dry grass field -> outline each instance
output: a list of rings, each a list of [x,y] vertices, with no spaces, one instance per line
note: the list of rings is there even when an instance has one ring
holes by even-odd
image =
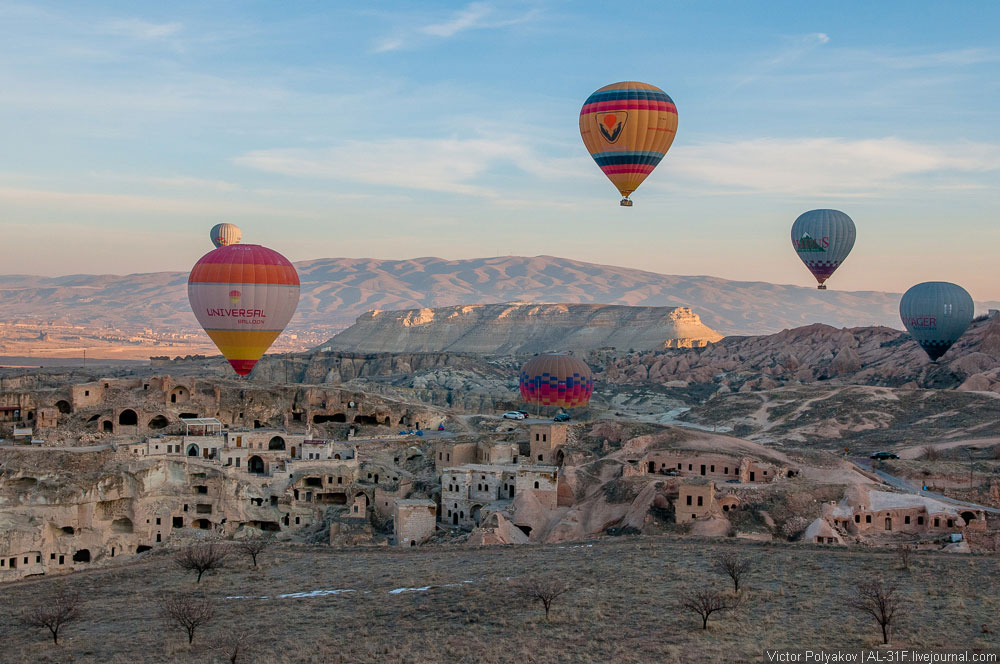
[[[877,574],[897,583],[905,595],[907,614],[895,632],[895,645],[931,647],[1000,647],[1000,591],[997,557],[936,554],[914,554],[910,571],[902,571],[894,552],[668,537],[611,538],[580,544],[469,549],[427,547],[414,550],[345,550],[277,545],[264,553],[260,570],[252,570],[248,559],[236,556],[197,585],[192,574],[183,573],[166,551],[67,576],[29,579],[0,587],[0,662],[229,662],[219,645],[241,635],[252,662],[758,662],[765,647],[876,646],[879,642],[876,624],[845,606],[855,581]],[[760,559],[746,581],[748,601],[737,613],[713,615],[705,632],[698,617],[679,606],[684,590],[713,584],[727,590],[729,581],[713,568],[716,555],[734,550]],[[20,626],[18,614],[66,585],[83,596],[83,618],[65,627],[59,646],[53,645],[47,631]],[[160,618],[160,605],[166,593],[192,590],[212,599],[217,608],[215,621],[198,632],[190,648],[184,633]],[[519,598],[513,584],[532,575],[553,575],[568,580],[572,590],[555,601],[549,623],[540,606]],[[296,598],[278,596],[319,590],[351,590]]]

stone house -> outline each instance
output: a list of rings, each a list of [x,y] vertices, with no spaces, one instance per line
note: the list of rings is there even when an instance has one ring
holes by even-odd
[[[518,494],[531,491],[542,504],[555,508],[558,501],[558,468],[553,466],[509,464],[494,465],[478,464],[468,464],[462,466],[443,469],[441,477],[441,521],[454,526],[473,527],[479,524],[486,514],[505,509]]]
[[[675,505],[675,523],[686,523],[699,518],[705,518],[716,510],[715,485],[711,480],[703,480],[693,479],[681,483],[678,488],[678,495]]]
[[[745,483],[771,482],[782,474],[783,469],[776,465],[756,460],[749,457],[738,457],[726,454],[689,452],[673,450],[657,450],[649,452],[639,460],[638,469],[640,473],[651,474],[655,473],[682,476],[696,476],[725,481],[736,480]]]
[[[532,424],[529,428],[529,438],[531,462],[543,464],[560,465],[564,459],[559,448],[567,444],[568,425],[557,423],[546,423],[542,424]]]
[[[433,500],[417,499],[400,499],[395,501],[393,518],[394,538],[396,546],[415,546],[424,542],[434,534],[436,527],[436,513],[437,507]]]

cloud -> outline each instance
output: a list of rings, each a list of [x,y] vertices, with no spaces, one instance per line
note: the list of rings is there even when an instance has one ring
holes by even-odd
[[[476,183],[478,179],[492,169],[510,166],[540,178],[558,178],[573,172],[580,163],[578,159],[547,158],[516,137],[495,136],[474,138],[416,139],[399,138],[376,141],[350,141],[334,147],[321,149],[274,149],[253,151],[236,158],[237,164],[263,171],[302,178],[329,179],[383,186],[491,197],[499,197],[496,189]]]
[[[875,196],[912,189],[966,189],[984,186],[977,177],[1000,169],[1000,146],[984,144],[961,144],[947,145],[925,144],[889,137],[874,139],[851,140],[842,138],[765,139],[675,146],[662,165],[671,175],[663,180],[686,183],[680,186],[706,187],[717,192],[817,196]]]
[[[800,59],[813,50],[830,42],[830,38],[826,33],[816,32],[786,38],[784,47],[774,55],[764,60],[751,65],[752,71],[742,76],[735,86],[737,88],[750,84],[771,73]]]
[[[521,14],[501,15],[494,6],[485,2],[472,2],[442,21],[422,25],[397,32],[389,36],[383,37],[377,41],[373,49],[376,53],[393,51],[411,47],[429,38],[446,39],[470,30],[483,29],[498,29],[528,22],[539,16],[539,11],[533,8]]]
[[[156,40],[174,36],[182,29],[182,24],[177,22],[161,23],[155,23],[137,19],[118,19],[105,24],[104,28],[107,33],[139,40]]]

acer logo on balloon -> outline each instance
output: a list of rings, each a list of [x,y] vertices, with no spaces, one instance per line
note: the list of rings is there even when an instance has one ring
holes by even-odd
[[[931,329],[936,328],[936,317],[928,316],[921,317],[903,317],[902,320],[905,326],[916,328],[927,328]]]

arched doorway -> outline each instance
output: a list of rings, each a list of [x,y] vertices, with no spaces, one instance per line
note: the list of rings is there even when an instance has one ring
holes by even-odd
[[[480,518],[482,506],[478,505],[474,505],[472,508],[471,516],[476,525],[480,525]]]
[[[60,414],[71,414],[72,410],[71,404],[65,400],[58,400],[55,405]]]
[[[189,390],[183,386],[177,386],[170,392],[170,399],[171,403],[183,403],[187,401],[190,396]]]
[[[286,448],[285,440],[280,436],[275,436],[270,439],[268,446],[268,450],[272,451],[276,451],[285,450]]]
[[[964,511],[960,513],[960,515],[967,525],[968,525],[977,518],[975,513],[971,511]]]
[[[118,415],[118,424],[125,426],[134,426],[138,424],[138,417],[136,411],[129,409],[125,409]]]
[[[248,472],[256,474],[264,474],[264,463],[261,457],[255,455],[249,458],[247,464]]]
[[[199,456],[199,452],[200,452],[199,448],[197,444],[192,443],[187,446],[186,455],[190,457],[195,457]]]
[[[168,421],[166,417],[162,415],[157,415],[151,419],[148,424],[148,428],[152,430],[157,430],[165,428],[168,426]]]
[[[101,423],[101,428],[103,432],[109,433],[113,432],[113,424],[111,420],[106,420]]]

